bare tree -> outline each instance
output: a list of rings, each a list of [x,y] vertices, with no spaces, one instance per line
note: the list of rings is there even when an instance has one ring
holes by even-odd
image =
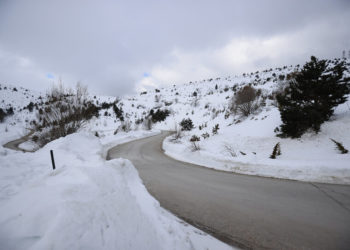
[[[258,109],[259,108],[259,104],[257,100],[257,93],[256,89],[248,85],[243,88],[237,91],[236,93],[232,98],[230,102],[230,110],[234,113],[239,113],[244,116],[248,116]]]
[[[143,122],[143,125],[146,130],[151,130],[153,125],[152,120],[152,118],[150,117],[146,117]]]
[[[87,86],[82,85],[81,82],[77,82],[76,87],[76,99],[78,104],[80,104],[84,102],[84,100],[86,100],[88,96],[88,91]]]

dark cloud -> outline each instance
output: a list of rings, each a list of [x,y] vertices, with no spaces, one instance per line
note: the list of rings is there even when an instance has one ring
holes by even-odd
[[[88,85],[91,90],[103,94],[120,95],[134,91],[135,87],[142,86],[143,81],[147,80],[149,85],[171,83],[213,74],[217,75],[235,73],[239,70],[249,70],[254,66],[266,66],[287,61],[302,61],[313,52],[322,56],[339,56],[342,49],[349,49],[350,35],[346,28],[350,19],[350,1],[325,0],[293,1],[270,0],[264,1],[232,1],[228,0],[214,1],[92,1],[85,0],[77,1],[62,0],[58,1],[36,0],[30,1],[12,0],[1,0],[0,6],[0,77],[2,82],[11,82],[38,89],[53,81],[45,77],[49,74],[62,77],[67,84],[73,84],[79,80]],[[284,50],[289,36],[297,45],[288,44],[290,52],[276,52],[277,56],[260,54],[259,48],[252,48],[253,43],[264,50],[271,38],[275,43],[276,49]],[[223,55],[228,51],[241,58],[241,67],[229,69],[235,65]],[[261,56],[253,56],[250,64],[240,54],[245,49],[246,55],[253,53]],[[242,50],[236,51],[229,46],[243,46]],[[152,77],[143,78],[145,72],[150,73]],[[316,41],[312,35],[321,40]],[[246,48],[241,42],[247,43]]]

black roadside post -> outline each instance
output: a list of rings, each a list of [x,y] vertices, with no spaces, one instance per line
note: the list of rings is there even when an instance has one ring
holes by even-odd
[[[54,159],[53,150],[50,150],[51,157],[53,170],[55,170],[55,163]]]

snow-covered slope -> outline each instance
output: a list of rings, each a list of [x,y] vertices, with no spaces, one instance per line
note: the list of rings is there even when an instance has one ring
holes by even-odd
[[[144,92],[138,96],[122,98],[121,102],[125,111],[129,114],[132,121],[145,117],[151,110],[166,109],[171,110],[171,115],[163,122],[154,124],[155,128],[160,129],[175,130],[182,119],[189,118],[193,121],[195,128],[189,132],[185,132],[182,138],[175,141],[170,138],[163,143],[166,153],[175,158],[213,168],[241,173],[281,178],[309,181],[350,184],[350,154],[339,154],[332,139],[341,142],[348,150],[350,147],[350,101],[336,107],[334,115],[331,120],[323,124],[319,135],[312,132],[306,134],[299,139],[283,139],[276,136],[275,129],[281,125],[280,115],[274,97],[274,93],[284,86],[287,80],[299,67],[285,66],[285,67],[247,74],[222,78],[209,79],[177,86]],[[230,100],[238,89],[249,84],[261,91],[263,105],[258,111],[247,117],[232,114],[229,110]],[[274,147],[279,141],[282,155],[273,160],[269,158]],[[200,137],[198,144],[201,149],[193,153],[190,138],[194,135]],[[219,123],[219,130],[217,135],[213,135],[212,128]],[[201,136],[206,133],[210,135],[206,140]]]
[[[7,142],[18,138],[28,133],[28,129],[30,126],[30,122],[35,119],[36,116],[35,111],[29,111],[28,106],[31,102],[40,105],[43,101],[43,94],[32,90],[27,89],[17,86],[6,84],[0,84],[0,108],[5,111],[9,109],[13,109],[13,114],[6,117],[4,122],[0,124],[0,141],[1,145]]]
[[[0,235],[1,249],[134,249],[231,249],[230,247],[182,221],[160,207],[158,202],[148,193],[138,175],[136,170],[128,160],[120,159],[105,161],[105,149],[112,139],[101,140],[88,132],[81,132],[54,141],[34,153],[23,153],[1,148],[0,154],[1,160],[0,173]],[[54,150],[57,170],[52,171],[49,154],[50,149]],[[129,139],[148,135],[147,133],[131,132]],[[128,139],[121,134],[114,137],[114,142]]]

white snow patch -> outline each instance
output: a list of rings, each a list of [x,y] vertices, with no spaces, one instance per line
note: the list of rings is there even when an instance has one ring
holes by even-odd
[[[159,204],[147,191],[130,161],[121,158],[105,162],[103,144],[90,132],[81,132],[54,141],[34,153],[24,153],[2,149],[0,156],[0,240],[2,249],[153,249],[231,249],[230,247],[180,220],[159,206]],[[49,152],[51,148],[54,152],[57,170],[52,171]],[[105,145],[112,142],[105,139]],[[125,135],[123,140],[127,140]]]

